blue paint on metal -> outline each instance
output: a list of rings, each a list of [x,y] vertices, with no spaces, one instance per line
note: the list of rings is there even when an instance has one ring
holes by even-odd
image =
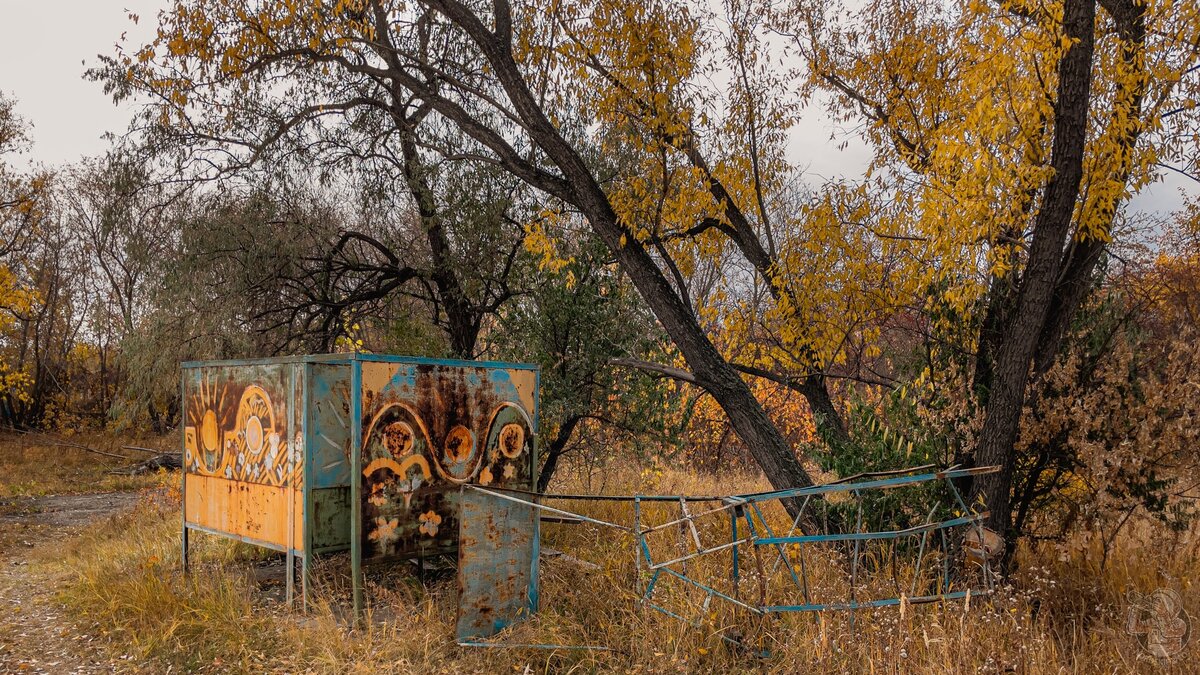
[[[301,395],[300,428],[303,441],[302,459],[305,475],[302,488],[302,516],[303,557],[301,565],[301,607],[307,610],[309,599],[310,574],[313,562],[315,526],[313,488],[314,475],[313,466],[313,447],[309,412],[312,406],[311,388],[313,365],[306,362],[301,365]]]
[[[185,526],[188,530],[201,532],[235,540],[273,550],[286,553],[287,551],[287,546],[264,541],[250,536],[232,534],[204,526],[188,522]],[[303,553],[297,549],[294,554],[299,555]]]
[[[987,513],[960,517],[944,521],[923,524],[900,530],[825,534],[759,538],[754,542],[759,545],[823,542],[838,542],[871,540],[894,539],[926,532],[974,523],[986,518]]]
[[[362,415],[361,363],[356,358],[351,365],[350,429],[351,499],[351,530],[350,535],[352,590],[352,601],[355,619],[360,617],[363,609],[362,550],[363,525],[362,520],[362,471],[361,467]]]
[[[797,588],[803,588],[807,595],[807,585],[802,583],[793,566],[789,561],[783,544],[777,544],[776,548],[780,556],[780,558],[787,567],[790,575]],[[769,523],[763,515],[757,503],[750,504],[760,520],[763,524],[768,539],[774,538],[774,534]]]
[[[594,524],[626,531],[632,531],[628,527],[597,519],[587,516],[528,501],[470,484],[465,484],[463,488],[475,492],[486,494],[497,499],[528,505],[532,508],[570,517]]]
[[[351,429],[350,418],[351,396],[350,367],[345,364],[308,364],[311,370],[309,402],[305,417],[309,427],[305,437],[310,447],[311,463],[307,465],[312,486],[318,489],[348,486],[351,480],[350,451],[350,439]]]
[[[660,568],[660,570],[686,583],[741,607],[757,614],[761,614],[762,610],[759,608],[744,602],[699,582],[684,574],[670,568]]]
[[[695,620],[689,620],[656,604],[651,603],[647,603],[647,607],[658,611],[668,616],[681,621],[693,627],[699,627],[699,622]]]
[[[980,474],[980,469],[958,469],[934,473],[909,475],[854,483],[831,484],[767,492],[736,495],[736,499],[746,502],[760,502],[814,495],[822,495],[868,489],[886,489],[935,480],[963,477]]]
[[[492,636],[518,621],[529,618],[537,608],[537,516],[532,504],[465,487],[459,490],[461,512],[459,536],[459,578],[460,593],[456,626],[456,638],[461,641],[472,641]]]
[[[740,579],[739,558],[739,551],[737,546],[735,545],[732,552],[732,564],[731,575],[732,585],[735,594],[738,593]],[[737,516],[736,512],[730,511],[731,529],[731,541],[738,541],[739,537],[738,533]]]

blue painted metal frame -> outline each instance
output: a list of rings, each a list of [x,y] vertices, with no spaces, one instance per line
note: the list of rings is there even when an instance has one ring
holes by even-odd
[[[356,620],[361,617],[363,608],[362,569],[362,534],[363,530],[361,494],[362,490],[361,461],[362,429],[362,375],[361,362],[356,355],[351,364],[351,418],[350,422],[351,444],[350,450],[351,468],[350,490],[351,494],[351,564],[353,607]]]
[[[310,578],[312,562],[315,521],[314,512],[313,486],[310,477],[313,473],[313,445],[310,432],[309,415],[311,407],[311,389],[313,370],[311,362],[304,362],[301,367],[302,377],[301,403],[302,411],[300,416],[303,445],[303,455],[302,460],[304,475],[302,486],[302,521],[303,553],[301,575],[301,591],[302,607],[308,609]]]
[[[920,473],[887,472],[869,475],[871,480],[843,482],[802,488],[722,497],[696,497],[677,495],[587,496],[526,493],[527,498],[518,497],[519,490],[484,490],[474,485],[469,487],[555,514],[573,516],[580,521],[634,533],[636,545],[635,562],[640,605],[697,627],[700,619],[688,619],[653,600],[662,579],[673,578],[704,592],[704,612],[714,596],[755,615],[801,612],[841,611],[946,601],[992,593],[993,587],[989,568],[984,562],[986,588],[950,591],[950,551],[945,532],[956,527],[979,527],[988,514],[969,512],[951,479],[996,471],[996,466]],[[867,600],[857,600],[857,564],[862,542],[895,540],[919,535],[921,543],[913,576],[913,593],[919,578],[929,533],[936,532],[942,536],[941,574],[934,581],[940,588],[938,594]],[[931,520],[938,507],[932,508],[925,523],[898,530],[862,532],[862,492],[882,490],[940,480],[948,486],[958,504],[967,514],[935,522]],[[804,502],[791,527],[794,532],[813,496],[853,492],[858,504],[854,532],[776,536],[759,506],[764,502],[805,496]],[[785,545],[794,545],[802,553],[804,545],[854,543],[849,602],[812,602],[803,556],[799,574],[787,557]],[[765,587],[760,587],[761,600],[756,605],[739,599],[740,545],[753,545],[760,576],[764,574],[758,547],[772,546],[788,569],[788,578],[803,595],[803,604],[766,604]],[[701,549],[697,540],[697,552],[656,564],[646,535],[704,516],[714,515],[729,509],[731,542]],[[544,498],[575,500],[590,499],[631,501],[633,506],[633,528],[574,513],[540,503]],[[731,548],[731,595],[669,566],[700,556]],[[650,527],[643,527],[642,502],[647,501],[698,501],[723,501],[723,506],[692,515],[681,505],[682,518]],[[641,590],[643,563],[651,575]],[[743,519],[747,534],[742,536],[739,521]],[[516,646],[491,643],[485,646]]]
[[[755,538],[755,543],[759,545],[773,545],[794,544],[818,542],[835,542],[858,541],[892,539],[919,534],[926,531],[931,531],[970,524],[984,520],[989,515],[985,512],[938,522],[918,525],[900,530],[845,533],[835,533],[829,534]]]

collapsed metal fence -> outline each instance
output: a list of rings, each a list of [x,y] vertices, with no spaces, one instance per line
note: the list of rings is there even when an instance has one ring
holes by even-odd
[[[812,487],[727,496],[539,494],[527,491],[462,485],[462,495],[507,504],[532,523],[532,559],[536,571],[540,522],[586,523],[632,535],[639,604],[696,627],[712,610],[714,601],[757,617],[803,612],[845,611],[937,602],[987,594],[995,588],[988,533],[982,525],[988,514],[971,511],[954,481],[997,471],[997,467],[935,469],[924,466],[894,471],[867,473]],[[476,558],[515,559],[504,547],[481,551],[474,548],[480,537],[464,536],[460,559],[459,643],[465,646],[502,646],[482,640],[537,609],[537,573],[520,578],[529,585],[497,598],[494,584],[488,586],[488,598],[472,594],[468,570],[492,567],[495,563]],[[545,503],[618,501],[632,504],[632,523],[622,524]],[[926,489],[928,510],[915,511],[914,500],[888,500],[898,488]],[[505,610],[497,602],[520,615],[497,621]],[[907,525],[894,530],[884,527],[898,521]],[[791,524],[778,531],[772,524]]]

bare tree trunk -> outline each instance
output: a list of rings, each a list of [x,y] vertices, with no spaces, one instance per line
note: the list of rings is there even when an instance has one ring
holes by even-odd
[[[549,444],[543,465],[536,482],[536,492],[545,493],[556,470],[558,463],[573,435],[575,430],[582,421],[583,416],[569,416],[560,426],[558,433],[553,441]]]
[[[1094,47],[1095,0],[1065,0],[1064,26],[1066,35],[1076,41],[1064,53],[1060,60],[1052,155],[1053,177],[1046,188],[1042,206],[1036,217],[1030,251],[1011,319],[1005,327],[995,362],[993,386],[989,392],[985,418],[974,458],[977,465],[999,465],[999,472],[978,477],[972,484],[971,499],[981,499],[990,512],[987,525],[1002,535],[1007,535],[1011,519],[1010,495],[1015,464],[1015,446],[1029,378],[1031,362],[1048,316],[1060,270],[1064,243],[1069,231],[1082,177],[1082,163],[1090,96],[1091,73]]]

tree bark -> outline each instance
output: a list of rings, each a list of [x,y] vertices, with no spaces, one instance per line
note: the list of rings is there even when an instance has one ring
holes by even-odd
[[[469,359],[473,357],[480,330],[480,313],[467,298],[453,266],[453,253],[439,214],[434,192],[428,181],[426,168],[421,161],[416,142],[415,122],[404,119],[402,126],[401,148],[404,166],[403,174],[417,208],[430,250],[432,266],[430,277],[437,291],[446,319],[451,352],[459,358]]]
[[[543,494],[547,489],[550,481],[553,477],[559,460],[563,454],[575,430],[583,419],[582,416],[575,415],[567,418],[560,426],[559,431],[554,440],[549,444],[543,465],[537,479],[536,486],[536,491]]]
[[[1082,177],[1082,164],[1090,99],[1091,74],[1094,49],[1095,0],[1066,0],[1064,6],[1065,35],[1073,41],[1060,58],[1051,161],[1054,173],[1045,190],[1042,205],[1035,220],[1029,254],[1011,319],[1005,327],[995,363],[994,379],[974,460],[977,465],[999,465],[999,472],[978,477],[972,484],[971,501],[981,500],[990,512],[987,526],[1006,537],[1011,522],[1010,495],[1015,462],[1015,446],[1030,373],[1030,365],[1051,306],[1061,265],[1064,243],[1069,231]]]

